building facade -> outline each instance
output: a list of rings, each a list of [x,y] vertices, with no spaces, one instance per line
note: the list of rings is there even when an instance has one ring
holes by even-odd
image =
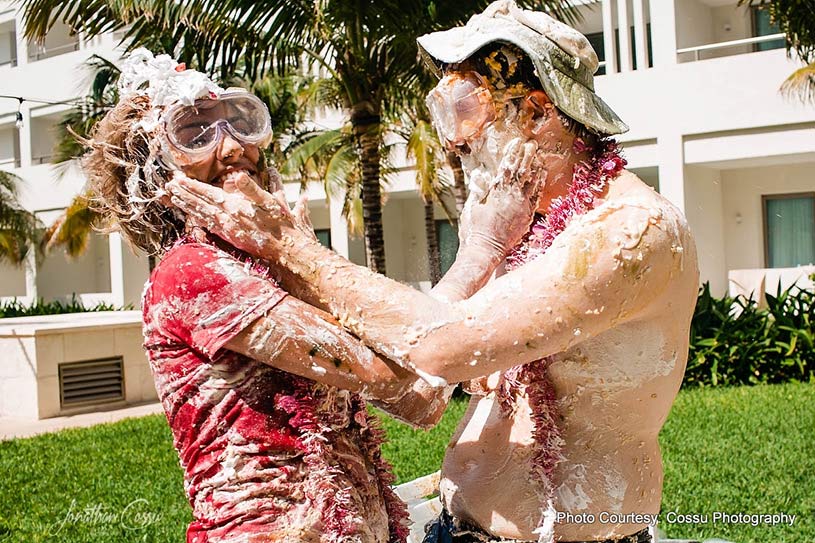
[[[606,0],[579,2],[583,19],[577,28],[591,40],[602,62],[596,90],[632,128],[620,137],[630,169],[682,209],[696,234],[702,281],[709,281],[714,292],[721,295],[728,289],[729,277],[762,276],[776,270],[814,263],[815,248],[815,107],[782,98],[778,87],[801,63],[787,57],[781,37],[763,13],[740,5],[734,0]],[[84,63],[93,53],[117,60],[116,35],[86,40],[58,24],[41,46],[22,39],[22,19],[10,2],[0,2],[0,94],[28,99],[0,98],[0,167],[22,177],[21,196],[23,205],[36,213],[45,225],[54,220],[85,184],[76,166],[57,168],[50,163],[54,139],[53,129],[70,105],[53,102],[71,101],[87,91],[89,72]],[[133,254],[117,234],[95,235],[86,254],[72,262],[57,251],[40,260],[32,253],[25,268],[0,267],[0,297],[59,299],[75,294],[88,304],[97,301],[136,306],[148,271],[147,258]],[[383,216],[388,274],[395,279],[425,289],[429,286],[423,209],[409,164],[388,185]],[[322,240],[357,263],[364,263],[364,242],[348,236],[339,201],[329,200],[318,183],[308,187],[312,220]],[[454,232],[439,207],[437,216],[446,263],[455,249]],[[295,201],[300,186],[292,183],[285,188],[291,201]],[[338,116],[319,119],[322,125],[340,122]],[[18,110],[23,124],[16,123]]]

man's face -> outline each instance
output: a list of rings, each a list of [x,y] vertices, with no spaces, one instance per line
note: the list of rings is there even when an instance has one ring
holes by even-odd
[[[467,148],[472,139],[480,135],[486,126],[496,120],[496,109],[491,92],[483,77],[475,71],[454,71],[446,74],[429,94],[427,98],[427,104],[434,124],[445,147],[451,151],[460,151]]]
[[[537,150],[531,163],[547,171],[558,172],[564,169],[563,165],[568,160],[573,138],[554,105],[542,90],[519,86],[495,90],[483,75],[471,70],[449,71],[428,96],[427,102],[433,122],[446,149],[459,155],[472,183],[484,184],[484,173],[489,177],[499,175],[503,159],[502,152],[512,140],[535,142]],[[550,192],[559,190],[560,176],[553,174],[542,191],[539,211],[544,212],[551,200]]]
[[[473,70],[448,71],[428,96],[427,103],[434,124],[446,149],[452,151],[468,153],[473,141],[482,136],[489,126],[493,132],[508,132],[521,131],[525,137],[545,146],[548,140],[559,140],[564,128],[555,107],[543,91],[519,86],[495,90],[487,81],[486,77]]]

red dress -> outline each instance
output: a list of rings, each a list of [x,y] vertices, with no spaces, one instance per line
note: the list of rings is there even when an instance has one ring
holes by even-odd
[[[172,248],[154,270],[144,292],[143,307],[145,345],[158,394],[165,411],[184,472],[185,489],[196,519],[187,528],[187,542],[275,541],[280,542],[354,542],[383,541],[382,533],[373,533],[371,526],[389,526],[388,541],[403,541],[406,534],[406,511],[391,489],[392,476],[388,465],[380,458],[381,431],[373,425],[360,396],[287,373],[222,347],[232,338],[270,310],[287,295],[266,273],[209,244],[185,241]]]

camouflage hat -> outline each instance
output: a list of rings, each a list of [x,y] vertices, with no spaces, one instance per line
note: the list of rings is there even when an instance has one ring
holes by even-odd
[[[596,132],[609,135],[626,132],[628,127],[594,91],[593,75],[599,64],[597,56],[587,39],[579,32],[543,13],[520,9],[513,0],[498,0],[487,7],[484,12],[471,18],[466,25],[424,35],[417,39],[422,56],[430,68],[440,77],[442,65],[461,63],[486,45],[498,42],[512,44],[526,53],[533,63],[537,77],[550,100],[565,114]]]

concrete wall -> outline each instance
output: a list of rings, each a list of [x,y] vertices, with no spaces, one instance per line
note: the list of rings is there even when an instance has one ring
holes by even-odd
[[[99,293],[110,292],[110,273],[109,246],[106,236],[94,234],[91,239],[87,252],[75,260],[71,260],[59,251],[55,251],[47,256],[40,265],[37,277],[38,295],[46,299],[70,297],[71,293]]]
[[[583,34],[590,34],[602,32],[603,28],[602,11],[600,2],[596,2],[580,7],[578,10],[582,18],[574,27]]]
[[[748,6],[739,6],[735,5],[721,6],[712,9],[713,42],[723,42],[748,38],[753,36],[752,14]],[[711,52],[707,54],[706,58],[737,54],[748,53],[752,51],[752,45],[743,45]]]
[[[25,337],[4,337],[0,336],[0,345],[3,355],[0,367],[0,416],[10,416],[34,419],[38,418],[38,396],[36,347],[35,338],[31,336]],[[57,393],[57,403],[59,403],[59,394]]]
[[[8,21],[0,25],[0,64],[14,59],[15,45],[15,38],[13,33],[15,26],[14,21]]]
[[[713,294],[722,295],[727,292],[727,271],[723,250],[725,242],[722,212],[723,204],[721,174],[715,169],[696,166],[685,166],[685,200],[685,214],[696,240],[701,282],[709,281]]]
[[[5,416],[35,419],[120,407],[130,403],[139,403],[158,399],[143,346],[141,315],[138,311],[110,312],[3,319],[0,323],[0,351],[4,356],[0,369],[0,416]],[[123,357],[125,400],[109,401],[99,404],[79,405],[62,408],[60,402],[58,371],[59,364],[115,357]]]
[[[727,269],[764,268],[763,216],[761,196],[765,194],[779,194],[815,191],[815,162],[808,163],[726,170],[721,172],[723,187],[723,217],[725,237],[725,258]]]
[[[676,0],[676,16],[677,48],[683,48],[707,44],[714,42],[714,29],[711,8],[698,0]]]
[[[0,297],[21,297],[26,295],[26,280],[25,271],[23,267],[16,267],[4,262],[0,264]]]
[[[142,256],[132,251],[125,242],[122,253],[122,261],[124,288],[124,305],[130,305],[135,308],[139,308],[141,304],[141,297],[144,289],[144,285],[149,277],[149,262],[146,256]]]
[[[15,130],[14,124],[8,124],[0,127],[0,163],[4,167],[8,169],[12,167],[15,159],[18,158],[19,152],[16,129]]]
[[[54,146],[56,142],[56,133],[57,125],[61,118],[59,115],[49,115],[40,117],[32,117],[31,122],[32,139],[31,144],[32,159],[51,157],[54,152]],[[50,163],[50,159],[45,161]]]
[[[386,202],[383,212],[383,225],[385,236],[385,247],[388,276],[400,282],[417,282],[427,280],[428,275],[427,266],[427,249],[424,228],[424,213],[421,201],[417,198],[392,198]]]

